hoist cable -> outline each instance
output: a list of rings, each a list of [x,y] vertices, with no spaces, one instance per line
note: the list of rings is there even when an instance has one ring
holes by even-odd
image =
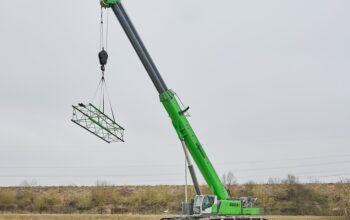
[[[109,92],[107,85],[107,84],[105,81],[105,86],[108,99],[110,109],[114,122],[115,120],[115,118],[114,113],[110,99]]]
[[[103,7],[101,7],[100,18],[100,47],[101,51],[104,46],[103,43],[104,34],[103,21]]]
[[[99,105],[99,109],[101,109],[103,97],[103,78],[101,78],[101,85],[100,92]]]
[[[93,102],[98,92],[100,92],[99,106],[100,110],[102,106],[102,111],[104,114],[105,110],[105,96],[107,96],[108,100],[109,107],[114,121],[115,117],[107,86],[107,84],[104,75],[105,71],[104,70],[104,64],[105,66],[107,60],[104,61],[106,62],[101,63],[101,58],[100,56],[100,60],[102,71],[102,76],[99,83],[95,93],[94,95]],[[105,15],[103,6],[102,8],[101,6],[100,23],[100,47],[101,51],[106,51],[107,51],[108,45],[108,37],[109,27],[108,29],[109,23],[109,10],[105,8],[106,12],[106,15]],[[108,55],[106,52],[104,53],[106,54],[102,54],[102,58],[108,59]],[[106,18],[106,26],[104,23],[104,18]],[[107,56],[103,58],[103,55]]]
[[[100,23],[100,50],[104,49],[107,50],[108,46],[109,21],[109,10],[102,7],[101,6]],[[106,25],[105,25],[104,21],[104,17],[106,17]],[[106,10],[106,15],[103,14],[105,14],[103,10]]]
[[[102,81],[103,81],[102,84],[102,89],[101,87],[102,91],[102,111],[104,114],[105,110],[104,112],[105,106],[105,80],[103,76]]]
[[[106,30],[106,43],[105,41],[106,47],[106,51],[108,48],[108,43],[109,29],[109,10],[107,7],[106,11],[107,9],[107,16],[106,21],[107,19]]]
[[[108,100],[107,99],[109,107],[113,118],[113,120],[115,120],[115,116],[114,111],[112,105],[111,99],[109,94],[109,90],[105,79],[104,76],[102,76],[97,87],[95,91],[95,93],[92,99],[92,104],[95,100],[97,95],[98,97],[99,95],[98,105],[99,103],[99,109],[102,109],[103,114],[105,110],[105,106],[106,102],[105,101],[105,96]]]
[[[100,88],[100,87],[102,80],[100,80],[98,85],[96,89],[93,97],[91,101],[91,103],[93,103]]]

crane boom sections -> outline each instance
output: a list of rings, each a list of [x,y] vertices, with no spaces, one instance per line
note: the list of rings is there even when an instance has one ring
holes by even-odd
[[[217,173],[211,163],[190,124],[181,108],[174,92],[168,89],[153,61],[132,23],[119,0],[104,0],[104,4],[110,6],[115,14],[129,39],[139,57],[158,92],[162,103],[169,115],[172,121],[172,123],[180,139],[181,140],[185,141],[187,147],[190,153],[208,185],[212,193],[220,199],[228,199],[229,196]]]
[[[204,150],[191,126],[187,118],[182,112],[182,110],[177,100],[174,92],[170,90],[160,94],[160,98],[172,121],[174,127],[180,139],[185,141],[187,147],[193,159],[197,165],[199,169],[207,183],[212,193],[220,199],[228,199],[229,197],[227,191],[222,183]]]

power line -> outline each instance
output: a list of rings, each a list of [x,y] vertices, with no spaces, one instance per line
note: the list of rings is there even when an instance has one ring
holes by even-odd
[[[333,173],[339,173],[339,172],[343,173],[347,173],[349,171],[347,170],[332,170],[330,171],[317,171],[301,172],[290,172],[269,174],[265,174],[243,175],[235,174],[236,177],[241,178],[248,178],[253,176],[254,177],[275,177],[277,176],[284,177],[289,174],[290,174],[294,175],[298,177],[301,175],[305,175],[320,174],[325,174],[329,173],[333,175]]]
[[[184,174],[182,173],[170,173],[166,174],[151,174],[133,175],[129,174],[113,175],[79,175],[66,176],[60,175],[40,175],[26,176],[16,175],[0,176],[3,178],[105,178],[109,177],[110,178],[129,177],[150,177],[169,176],[179,176]]]
[[[73,176],[67,175],[30,175],[26,176],[18,175],[4,175],[0,177],[4,178],[101,178],[99,177],[104,178],[111,177],[109,178],[128,177],[149,177],[170,176],[181,176],[184,174],[182,173],[168,173],[164,174],[117,174],[95,175],[71,175]],[[314,174],[315,172],[306,173],[301,173],[302,175],[298,174],[295,176],[300,177],[328,177],[341,176],[345,176],[350,175],[350,173],[345,171],[341,173],[333,173],[325,175],[311,175],[311,176],[308,174]],[[280,174],[254,175],[254,177],[283,177],[288,173],[284,174]],[[248,176],[237,176],[240,177],[250,177]],[[326,173],[324,172],[316,172],[317,173]]]
[[[330,165],[337,164],[341,164],[350,163],[350,161],[342,161],[338,162],[330,162],[326,163],[310,164],[304,164],[293,166],[288,166],[274,167],[262,168],[244,169],[236,169],[232,171],[243,171],[247,172],[252,171],[262,171],[266,170],[281,169],[298,168],[310,167],[319,166]]]
[[[346,157],[350,157],[350,154],[346,154],[344,155],[336,155],[318,156],[309,157],[293,158],[288,158],[272,160],[263,160],[247,161],[249,160],[243,161],[236,161],[235,159],[235,163],[250,163],[248,164],[257,163],[275,162],[287,161],[291,161],[308,160],[320,159],[327,158],[333,158]],[[225,163],[216,163],[219,164],[227,164]]]
[[[145,167],[179,167],[183,165],[181,164],[157,164],[153,165],[137,164],[129,164],[129,165],[107,166],[0,166],[0,169],[32,169],[30,168],[37,169],[45,168],[56,169],[71,169],[90,168],[131,168],[136,167],[134,168]],[[288,161],[317,159],[328,158],[350,157],[350,155],[334,155],[332,156],[324,156],[314,157],[294,158],[290,158],[274,160],[249,161],[240,161],[234,160],[235,164],[250,163],[250,164],[257,163],[275,162]],[[229,163],[216,163],[214,164],[221,165],[232,165]],[[349,161],[344,161],[339,163],[346,163],[350,162],[350,159]],[[239,171],[247,171],[246,169],[244,170],[236,170]],[[307,165],[299,165],[302,166],[309,166]],[[256,169],[251,169],[254,170],[260,169],[258,168]],[[318,165],[320,164],[316,164],[314,165]],[[334,162],[337,163],[339,162]],[[268,169],[270,168],[265,168]]]

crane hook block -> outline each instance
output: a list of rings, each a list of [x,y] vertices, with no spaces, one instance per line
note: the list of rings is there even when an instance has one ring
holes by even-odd
[[[108,58],[108,54],[104,49],[104,47],[99,53],[98,55],[101,67],[102,72],[103,71],[105,70],[105,66],[107,63]]]

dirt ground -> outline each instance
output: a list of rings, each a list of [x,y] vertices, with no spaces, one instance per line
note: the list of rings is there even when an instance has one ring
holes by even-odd
[[[72,215],[68,214],[67,215],[57,214],[48,214],[50,215],[42,214],[44,215],[36,214],[0,214],[0,220],[158,220],[163,216],[140,215],[98,215],[76,214]],[[328,217],[306,216],[266,216],[267,219],[272,220],[349,220],[343,217]]]
[[[100,215],[80,214],[72,214],[74,215],[66,214],[68,215],[62,214],[42,214],[44,215],[36,214],[5,214],[1,215],[0,213],[0,220],[158,220],[162,217],[158,216],[152,216],[144,215],[146,216],[134,215]]]

